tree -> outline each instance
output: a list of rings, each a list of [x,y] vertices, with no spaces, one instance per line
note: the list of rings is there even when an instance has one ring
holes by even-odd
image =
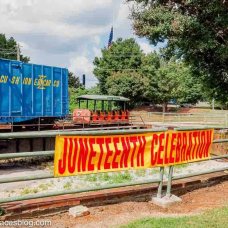
[[[178,90],[179,86],[179,79],[180,75],[178,71],[178,69],[175,64],[171,62],[167,63],[163,61],[160,66],[155,75],[151,79],[150,89],[151,93],[151,97],[156,100],[163,105],[163,112],[166,112],[167,108],[167,105],[170,100],[175,99],[179,96]]]
[[[95,64],[95,69],[94,71],[100,82],[100,87],[102,91],[110,95],[124,96],[130,99],[132,103],[143,101],[149,101],[155,103],[159,103],[163,105],[163,111],[166,111],[167,105],[170,100],[174,99],[180,102],[189,102],[193,103],[201,97],[200,83],[193,77],[189,67],[181,61],[174,58],[168,61],[166,59],[162,54],[152,53],[145,55],[140,49],[139,45],[132,39],[123,40],[119,38],[118,40],[111,49],[102,49],[103,54],[101,58],[96,58],[94,62]],[[130,54],[130,50],[134,50],[134,55]]]
[[[160,67],[161,57],[159,54],[155,53],[151,53],[146,55],[142,58],[142,64],[140,70],[141,75],[148,78],[149,82],[148,86],[147,87],[144,92],[146,99],[155,104],[160,102],[160,100],[157,95],[155,91],[158,85],[157,78],[157,72]]]
[[[4,34],[0,34],[0,58],[4,58],[13,60],[17,60],[17,43],[13,37],[10,37],[8,40]],[[25,56],[24,57],[21,53],[20,58],[20,60],[27,63],[30,60],[29,57]]]
[[[69,108],[70,112],[73,112],[74,109],[77,108],[78,104],[76,103],[77,97],[83,95],[88,94],[92,95],[90,94],[100,94],[99,88],[96,86],[89,89],[85,89],[84,87],[76,87],[78,88],[73,87],[69,87]],[[89,108],[92,109],[92,107]]]
[[[73,72],[69,72],[68,75],[68,83],[69,87],[74,88],[79,88],[81,85],[79,78],[78,76],[77,78],[76,74],[75,76]]]
[[[180,85],[179,92],[180,96],[176,99],[179,104],[183,103],[187,103],[194,104],[198,102],[199,101],[204,99],[205,95],[204,87],[200,79],[192,76],[192,74],[189,68],[185,66],[183,72],[179,81],[180,81]]]
[[[202,96],[201,88],[201,84],[192,77],[192,73],[189,67],[182,62],[172,59],[170,61],[166,61],[163,57],[160,60],[159,68],[157,68],[155,72],[147,73],[147,75],[149,78],[148,96],[155,102],[163,105],[163,112],[167,112],[167,105],[169,101],[174,100],[181,103],[184,102],[196,103]]]
[[[149,79],[134,71],[135,72],[120,72],[114,73],[107,79],[106,86],[107,90],[110,95],[122,96],[130,98],[132,104],[139,101],[142,101],[146,99],[146,88],[148,88],[149,83]]]
[[[200,76],[202,80],[211,92],[211,96],[224,102],[224,103],[228,101],[228,46],[228,19],[227,21],[228,10],[227,1],[221,0],[185,0],[181,1],[177,0],[128,0],[126,1],[138,3],[132,10],[133,26],[136,34],[142,37],[147,37],[150,42],[155,45],[159,42],[167,41],[167,53],[171,56],[176,55],[184,60],[191,65],[195,75]]]
[[[101,92],[102,93],[106,94],[108,90],[106,84],[107,79],[114,73],[121,72],[130,72],[137,71],[142,63],[142,59],[143,53],[139,46],[133,38],[124,40],[120,38],[115,42],[114,41],[109,49],[106,48],[102,49],[102,57],[98,58],[98,57],[95,58],[94,63],[95,67],[94,70],[94,74],[98,79]]]

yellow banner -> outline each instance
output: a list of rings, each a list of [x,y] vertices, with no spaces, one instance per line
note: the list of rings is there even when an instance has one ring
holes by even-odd
[[[213,138],[213,129],[207,130],[179,131],[154,132],[139,134],[99,136],[57,136],[56,139],[54,165],[54,177],[102,172],[126,170],[131,169],[141,169],[166,166],[177,164],[186,163],[193,161],[202,160],[206,159],[210,157],[210,149]]]

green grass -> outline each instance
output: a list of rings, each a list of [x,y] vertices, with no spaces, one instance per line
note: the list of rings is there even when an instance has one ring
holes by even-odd
[[[99,174],[99,180],[102,181],[107,181],[111,178],[110,177],[108,173],[103,173]]]
[[[184,164],[180,164],[173,166],[177,169],[180,169],[188,167],[190,165],[187,163],[182,163]]]
[[[39,189],[37,188],[27,188],[27,187],[23,189],[20,193],[20,195],[23,195],[21,196],[31,194],[35,194],[39,192]]]
[[[40,184],[38,187],[40,190],[45,191],[49,189],[49,187],[50,187],[54,184],[48,183],[42,183],[44,184]]]
[[[177,217],[173,218],[146,218],[132,222],[127,225],[120,227],[125,228],[164,228],[162,227],[169,228],[213,228],[223,228],[227,227],[228,223],[228,206],[221,208],[212,210],[204,213],[200,215],[194,216]]]
[[[132,181],[133,177],[131,175],[129,171],[122,171],[122,172],[104,173],[93,174],[89,174],[84,176],[84,180],[90,182],[97,182],[99,183],[104,182],[108,182],[108,184],[113,184],[124,183]]]
[[[135,172],[136,176],[140,177],[144,177],[146,174],[146,170],[135,170]]]
[[[72,183],[69,181],[65,183],[63,187],[65,190],[70,190],[72,187]]]
[[[20,195],[24,195],[33,194],[44,191],[46,191],[50,188],[49,187],[53,186],[53,182],[49,182],[51,183],[43,183],[36,187],[32,188],[26,187],[23,189],[22,190],[20,193]],[[11,192],[12,193],[14,193],[13,189]]]
[[[113,175],[111,175],[109,180],[107,181],[111,184],[126,183],[131,181],[132,180],[132,176],[131,175],[128,171],[124,171],[123,173],[113,173]]]
[[[98,181],[97,180],[98,173],[97,175],[95,174],[89,174],[85,176],[85,181],[94,182]]]

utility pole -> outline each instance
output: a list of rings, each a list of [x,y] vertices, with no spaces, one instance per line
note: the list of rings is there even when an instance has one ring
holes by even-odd
[[[16,45],[17,53],[17,60],[20,61],[20,48],[19,44]]]

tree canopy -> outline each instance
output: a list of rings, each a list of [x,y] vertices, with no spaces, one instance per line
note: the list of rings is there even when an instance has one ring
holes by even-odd
[[[0,34],[0,58],[10,59],[13,60],[17,60],[17,43],[13,37],[10,37],[8,40],[4,34]],[[21,54],[20,55],[20,60],[24,62],[29,62],[30,58]]]
[[[221,0],[185,0],[181,1],[177,0],[128,0],[126,1],[136,3],[132,9],[133,26],[136,34],[142,37],[147,37],[150,42],[155,45],[159,42],[167,42],[166,54],[170,56],[176,55],[192,66],[191,70],[199,76],[208,88],[211,94],[211,96],[224,102],[228,101],[228,43],[228,6],[227,1]]]
[[[77,78],[76,74],[75,76],[73,72],[69,72],[68,75],[68,83],[69,87],[74,88],[79,88],[81,85],[79,78],[78,76]]]
[[[160,67],[157,69],[155,74],[149,75],[150,81],[148,89],[148,94],[151,100],[155,101],[163,105],[163,111],[166,111],[167,105],[169,101],[174,100],[178,103],[182,103],[184,102],[191,103],[195,103],[202,98],[202,91],[201,93],[202,86],[200,82],[193,77],[189,67],[184,64],[183,62],[172,59],[168,61],[160,58]]]
[[[107,90],[110,95],[122,96],[130,98],[132,102],[136,102],[143,101],[147,99],[146,94],[146,89],[149,85],[149,81],[148,77],[145,77],[139,73],[135,71],[131,71],[129,72],[121,72],[113,73],[107,80],[106,86]]]
[[[100,87],[103,93],[128,97],[131,101],[133,103],[141,101],[149,101],[153,103],[158,103],[163,104],[164,110],[170,100],[174,99],[179,102],[187,102],[196,103],[201,97],[201,84],[199,80],[193,77],[190,68],[180,60],[172,57],[169,61],[161,55],[156,53],[144,54],[140,49],[139,45],[132,39],[123,40],[119,38],[110,49],[103,49],[101,58],[95,58],[95,67],[94,71],[100,83]],[[131,50],[134,50],[133,54],[130,53]]]
[[[98,87],[96,86],[89,89],[85,89],[84,87],[79,87],[77,88],[73,87],[69,87],[69,109],[71,113],[72,111],[73,113],[74,109],[78,108],[78,104],[76,103],[77,97],[82,95],[89,94],[100,94],[100,91]],[[94,108],[90,107],[88,108],[92,109]]]
[[[102,57],[100,58],[96,57],[94,61],[95,68],[94,69],[94,75],[98,78],[99,82],[100,89],[103,94],[107,93],[106,83],[107,79],[112,73],[123,72],[129,72],[137,70],[140,66],[142,61],[142,58],[143,54],[141,49],[140,51],[140,47],[133,38],[124,40],[120,38],[115,42],[113,42],[110,48],[106,48],[102,49]]]

